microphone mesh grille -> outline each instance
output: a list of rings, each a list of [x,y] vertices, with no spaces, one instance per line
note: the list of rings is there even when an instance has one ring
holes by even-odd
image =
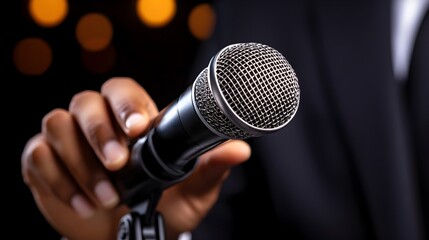
[[[229,116],[221,111],[218,106],[212,106],[211,109],[218,108],[213,112],[204,112],[204,109],[200,111],[204,118],[213,128],[226,135],[233,138],[243,138],[277,129],[288,123],[294,115],[298,108],[300,93],[297,77],[293,69],[284,56],[274,49],[266,45],[255,43],[244,43],[231,45],[221,51],[215,62],[216,66],[215,73],[216,79],[222,98],[229,110],[232,110],[234,116]],[[227,117],[237,119],[253,131],[243,131],[241,127],[234,124],[229,121]],[[211,90],[206,88],[210,95],[210,99],[206,100],[206,104],[216,105]],[[224,127],[228,125],[226,133]]]
[[[213,95],[208,83],[208,70],[204,69],[197,78],[195,82],[195,100],[199,111],[202,116],[207,123],[213,128],[217,131],[231,138],[238,139],[243,139],[254,136],[252,134],[244,131],[239,128],[232,123],[221,110],[215,102],[216,102]]]

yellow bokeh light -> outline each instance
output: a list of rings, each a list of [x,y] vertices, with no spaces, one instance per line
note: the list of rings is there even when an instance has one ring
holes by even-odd
[[[216,18],[215,13],[213,9],[210,5],[206,3],[202,3],[194,7],[191,12],[188,19],[188,26],[191,33],[194,37],[200,40],[207,40],[211,36],[215,26]]]
[[[42,39],[38,38],[26,38],[17,43],[14,49],[13,54],[13,60],[16,68],[22,73],[28,75],[41,75],[47,70],[50,65],[52,61],[52,51],[48,43]]]
[[[78,22],[76,29],[76,37],[81,47],[88,51],[100,51],[107,47],[110,43],[112,39],[113,35],[113,27],[109,19],[105,16],[101,14],[97,13],[89,13],[82,17]]]
[[[52,27],[56,26],[62,22],[65,18],[68,12],[68,2],[65,0],[30,0],[29,5],[29,11],[30,15],[35,22],[39,25],[43,27]]]
[[[160,27],[164,26],[170,22],[176,12],[176,4],[175,0],[137,0],[137,13],[139,17],[143,22],[145,24],[150,27]]]

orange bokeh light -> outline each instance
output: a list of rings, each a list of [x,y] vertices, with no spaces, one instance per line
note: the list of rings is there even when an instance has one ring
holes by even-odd
[[[35,22],[39,25],[43,27],[52,27],[56,26],[62,22],[65,18],[68,12],[68,2],[65,0],[30,0],[29,5],[29,11],[30,15]]]
[[[191,12],[188,19],[188,26],[191,33],[194,37],[200,40],[207,40],[211,36],[214,29],[215,24],[216,20],[216,16],[213,9],[210,5],[206,3],[202,3],[194,7]]]
[[[107,47],[110,43],[112,39],[113,35],[113,27],[109,19],[105,16],[101,14],[97,13],[89,13],[82,17],[78,22],[76,29],[76,37],[79,43],[85,50],[90,51],[100,51]]]
[[[174,16],[176,12],[176,4],[175,0],[137,0],[137,13],[139,17],[143,23],[150,27],[160,27],[164,26],[170,22]]]
[[[14,49],[13,54],[13,60],[16,68],[22,73],[28,75],[40,75],[44,73],[48,68],[51,64],[52,60],[52,51],[50,47],[47,42],[42,39],[38,38],[26,38],[17,43]]]

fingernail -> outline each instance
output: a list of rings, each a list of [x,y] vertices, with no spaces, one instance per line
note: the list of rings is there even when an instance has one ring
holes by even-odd
[[[131,129],[139,125],[142,125],[146,123],[144,115],[140,113],[133,113],[129,115],[125,122],[125,125],[127,129]]]
[[[97,197],[102,204],[104,206],[109,208],[117,205],[119,201],[119,197],[112,185],[111,183],[106,180],[103,180],[96,184],[96,185],[94,190]]]
[[[85,197],[80,194],[77,194],[73,196],[71,200],[71,205],[74,210],[83,218],[88,218],[93,215],[94,211],[94,209],[91,205],[85,198]]]
[[[103,149],[103,153],[105,157],[107,163],[112,163],[120,161],[124,161],[126,157],[127,151],[123,146],[119,144],[120,143],[114,140],[111,140],[104,145]]]

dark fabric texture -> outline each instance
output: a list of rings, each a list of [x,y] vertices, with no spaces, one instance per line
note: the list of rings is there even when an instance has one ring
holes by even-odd
[[[429,238],[429,120],[428,37],[428,22],[422,25],[414,51],[407,86],[402,86],[393,76],[391,53],[391,18],[389,1],[376,0],[346,1],[337,0],[323,1],[312,0],[288,1],[224,0],[216,2],[217,24],[214,36],[204,47],[196,60],[195,69],[201,70],[212,56],[220,49],[229,44],[240,42],[258,42],[266,44],[283,53],[295,70],[299,79],[301,94],[301,100],[298,112],[289,125],[275,133],[249,140],[253,151],[251,160],[233,169],[222,190],[219,201],[203,222],[193,233],[193,239],[302,239],[333,240],[373,239],[382,240],[423,240]]]

